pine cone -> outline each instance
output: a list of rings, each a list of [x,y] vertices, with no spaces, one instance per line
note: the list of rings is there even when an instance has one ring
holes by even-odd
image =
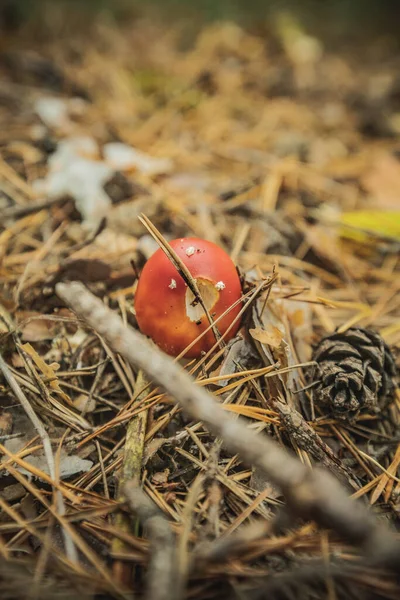
[[[354,419],[363,408],[378,411],[384,407],[390,399],[394,388],[394,378],[396,374],[395,362],[390,350],[380,335],[372,331],[360,328],[352,328],[342,333],[335,333],[324,338],[320,341],[313,354],[313,358],[317,364],[309,373],[309,382],[319,382],[313,389],[313,397],[315,402],[330,408],[334,416],[344,419]]]

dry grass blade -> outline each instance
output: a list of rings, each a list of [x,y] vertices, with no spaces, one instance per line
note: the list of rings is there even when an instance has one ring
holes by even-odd
[[[38,212],[44,209],[49,208],[56,204],[60,203],[60,198],[54,199],[49,199],[42,202],[34,202],[27,205],[18,206],[18,205],[2,211],[0,213],[0,221],[7,219],[22,217],[29,215],[33,213]]]
[[[31,186],[23,179],[1,158],[0,159],[0,178],[8,182],[29,199],[36,199],[36,194]],[[27,199],[23,198],[23,203],[25,203]],[[20,201],[19,197],[17,196],[18,200]]]

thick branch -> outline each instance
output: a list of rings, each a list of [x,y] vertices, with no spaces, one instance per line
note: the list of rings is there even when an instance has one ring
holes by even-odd
[[[175,542],[173,534],[169,524],[167,520],[159,509],[146,495],[141,489],[137,487],[137,483],[133,480],[124,484],[122,490],[131,509],[136,514],[148,531],[151,544],[151,555],[148,575],[147,600],[175,600],[177,597],[175,591],[176,578],[175,557]]]
[[[370,556],[375,556],[380,563],[395,568],[400,568],[400,546],[391,534],[377,524],[360,504],[349,499],[344,489],[329,473],[319,469],[311,470],[282,448],[277,442],[265,435],[258,435],[248,428],[244,420],[239,418],[232,419],[206,390],[194,384],[190,376],[169,357],[150,344],[140,333],[124,325],[120,317],[94,296],[80,283],[57,284],[57,293],[75,312],[108,341],[110,345],[133,365],[140,368],[158,385],[162,387],[177,401],[191,418],[201,421],[216,435],[221,437],[228,451],[239,454],[243,461],[260,469],[276,485],[281,488],[292,511],[305,518],[314,520],[323,526],[333,528],[346,539],[359,546]]]

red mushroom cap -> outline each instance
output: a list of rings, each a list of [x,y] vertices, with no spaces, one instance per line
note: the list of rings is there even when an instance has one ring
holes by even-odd
[[[140,330],[151,338],[162,350],[171,355],[177,356],[209,326],[208,320],[200,304],[193,306],[194,295],[162,249],[158,249],[146,263],[140,276],[135,297],[135,308],[137,320]],[[190,271],[191,275],[195,278],[205,303],[214,320],[222,314],[236,301],[241,297],[241,284],[234,264],[226,252],[214,243],[197,238],[181,238],[171,241],[170,245]],[[211,329],[184,355],[188,357],[198,357],[202,351],[208,351],[215,343],[215,337]],[[227,313],[216,325],[222,335],[234,321],[241,309],[239,304]],[[225,339],[230,340],[239,329],[240,323],[238,318]]]

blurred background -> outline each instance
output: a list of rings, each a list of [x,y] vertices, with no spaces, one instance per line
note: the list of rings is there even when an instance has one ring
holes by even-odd
[[[39,0],[1,0],[0,4],[2,28],[15,30],[28,22],[42,25],[52,29],[60,27],[60,15],[64,15],[63,26],[69,26],[64,17],[79,17],[83,23],[91,20],[97,15],[102,14],[118,21],[125,21],[144,12],[151,12],[153,16],[173,21],[177,19],[190,19],[193,25],[206,21],[220,19],[233,19],[249,26],[259,26],[278,13],[288,10],[302,20],[313,33],[318,32],[331,40],[341,38],[350,41],[352,37],[363,38],[367,35],[391,34],[398,40],[398,18],[400,14],[399,0],[223,0]]]

